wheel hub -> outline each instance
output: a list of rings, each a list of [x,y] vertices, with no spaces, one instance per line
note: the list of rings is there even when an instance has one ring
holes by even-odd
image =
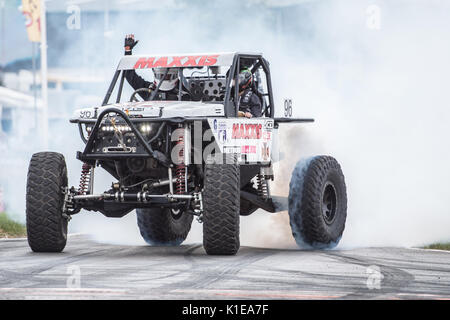
[[[182,214],[183,213],[181,209],[171,209],[170,211],[173,218],[176,220],[180,218]]]
[[[332,184],[328,182],[325,186],[322,197],[322,214],[324,219],[327,224],[331,224],[334,220],[336,215],[337,199],[336,191],[333,185],[334,184]]]

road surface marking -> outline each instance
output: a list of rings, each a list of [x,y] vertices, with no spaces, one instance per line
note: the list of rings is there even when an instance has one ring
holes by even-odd
[[[266,291],[264,294],[259,291],[253,291],[231,290],[209,290],[205,289],[195,290],[189,290],[177,289],[173,292],[186,293],[197,293],[195,294],[204,293],[210,295],[224,296],[237,297],[246,297],[253,298],[251,297],[274,298],[281,298],[304,299],[332,299],[341,298],[349,293],[342,293],[342,292],[332,295],[324,295],[319,292],[288,292],[272,291],[274,292]]]
[[[16,294],[39,295],[62,294],[119,294],[124,294],[128,293],[128,290],[120,289],[114,289],[92,288],[0,288],[0,294],[11,293]]]

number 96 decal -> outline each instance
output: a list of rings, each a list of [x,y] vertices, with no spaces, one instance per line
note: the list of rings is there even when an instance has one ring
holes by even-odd
[[[285,99],[284,102],[284,116],[287,117],[292,117],[292,99]]]

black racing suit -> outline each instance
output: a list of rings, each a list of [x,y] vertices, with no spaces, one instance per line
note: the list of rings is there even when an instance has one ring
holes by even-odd
[[[251,113],[253,117],[261,117],[262,109],[262,105],[261,101],[259,97],[256,93],[254,93],[252,88],[248,88],[240,95],[239,100],[239,110],[243,112],[249,112]]]
[[[142,88],[150,88],[152,91],[156,89],[156,85],[152,82],[146,81],[133,70],[126,70],[125,73],[125,77],[130,85],[136,90]],[[170,100],[174,101],[178,100],[179,85],[177,85],[173,90],[167,91],[158,90],[157,94],[154,98],[154,100]],[[146,101],[150,99],[151,93],[146,91],[137,93]],[[186,90],[182,86],[182,91],[181,100],[185,101],[190,99],[189,95]]]

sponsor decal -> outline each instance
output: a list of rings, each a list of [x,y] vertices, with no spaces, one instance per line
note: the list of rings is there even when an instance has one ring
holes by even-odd
[[[226,121],[219,121],[218,124],[218,129],[221,130],[227,130],[227,125]]]
[[[255,119],[251,120],[247,119],[235,119],[213,118],[208,120],[210,127],[217,143],[222,152],[227,153],[239,154],[239,162],[267,162],[271,160],[271,148],[273,136],[273,120],[269,120]]]
[[[223,143],[227,142],[227,131],[225,130],[219,130],[218,134],[219,140],[219,142]]]
[[[232,129],[232,139],[261,139],[262,135],[262,124],[250,124],[238,123],[234,123]]]
[[[188,67],[209,66],[213,65],[217,63],[217,59],[220,55],[210,55],[208,56],[185,56],[163,57],[156,58],[158,57],[139,58],[135,65],[134,64],[134,69],[140,69],[162,67]]]
[[[256,146],[254,145],[252,146],[248,145],[244,145],[242,146],[241,147],[241,153],[246,154],[256,154]]]
[[[240,154],[241,150],[241,147],[237,146],[224,146],[223,148],[223,152],[226,153]]]
[[[272,121],[266,121],[264,124],[264,128],[267,129],[273,129],[274,125],[274,122]]]
[[[267,141],[271,140],[271,132],[269,131],[264,131],[263,134],[263,140]]]
[[[127,115],[131,112],[140,112],[146,110],[142,107],[132,107],[128,108],[122,108],[122,109]]]

